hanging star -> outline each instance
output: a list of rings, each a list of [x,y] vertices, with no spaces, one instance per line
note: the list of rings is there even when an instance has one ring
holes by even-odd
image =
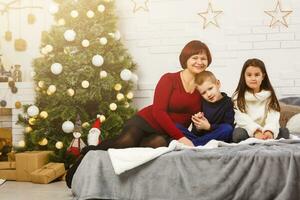
[[[142,2],[140,1],[136,2],[136,0],[131,0],[134,4],[133,12],[135,13],[136,12],[139,10],[149,11],[148,5],[149,1],[150,0],[143,0]]]
[[[270,22],[270,26],[271,28],[274,24],[279,23],[280,23],[285,26],[288,27],[287,20],[286,22],[286,17],[294,11],[288,10],[283,11],[281,7],[280,1],[278,0],[276,6],[275,10],[271,11],[264,11],[266,14],[272,17],[271,24]]]
[[[203,28],[204,29],[210,24],[212,24],[216,26],[217,27],[219,27],[216,17],[224,11],[217,10],[219,11],[213,10],[211,3],[209,1],[208,7],[206,11],[207,12],[202,12],[197,14],[199,15],[204,19]]]

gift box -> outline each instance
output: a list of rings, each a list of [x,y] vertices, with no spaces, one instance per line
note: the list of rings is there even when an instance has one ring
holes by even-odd
[[[0,170],[3,169],[15,169],[16,167],[16,163],[15,162],[3,161],[4,162],[0,162]]]
[[[29,151],[27,152],[21,153],[17,153],[15,154],[16,160],[16,164],[17,176],[16,180],[19,181],[31,181],[31,177],[30,173],[40,168],[49,162],[49,155],[53,152],[51,151]]]
[[[7,154],[8,158],[8,161],[15,161],[15,152],[11,152]]]
[[[31,181],[34,183],[40,183],[45,184],[49,183],[57,178],[58,178],[64,175],[65,173],[65,168],[63,163],[48,163],[48,164],[39,169],[38,169],[31,173]]]
[[[7,169],[9,170],[0,170],[0,179],[12,180],[16,180],[16,170],[11,170]]]

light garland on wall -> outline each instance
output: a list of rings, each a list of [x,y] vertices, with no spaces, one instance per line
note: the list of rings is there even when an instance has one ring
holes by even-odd
[[[277,3],[275,9],[270,11],[263,11],[268,15],[272,17],[272,18],[269,26],[272,27],[276,24],[280,23],[286,27],[288,27],[287,20],[286,22],[286,17],[292,13],[294,11],[290,10],[282,10],[282,8],[279,0],[277,0]]]
[[[214,10],[212,6],[211,2],[209,2],[207,9],[205,12],[201,12],[197,14],[200,15],[204,20],[203,25],[203,29],[207,28],[209,24],[211,24],[217,27],[219,27],[218,23],[216,17],[217,19],[217,16],[221,14],[224,11],[218,10]]]
[[[141,0],[143,1],[139,0],[130,0],[133,2],[134,6],[133,11],[134,13],[140,10],[149,11],[149,7],[148,6],[149,0]]]

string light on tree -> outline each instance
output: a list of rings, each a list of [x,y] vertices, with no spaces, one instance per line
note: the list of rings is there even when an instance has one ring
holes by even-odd
[[[75,93],[75,91],[71,88],[70,87],[67,91],[67,94],[72,97]]]
[[[99,116],[100,122],[104,122],[106,119],[107,118],[103,115],[101,115]]]
[[[83,82],[82,80],[81,86],[86,89],[87,88],[89,87],[89,81],[85,80]]]
[[[126,96],[128,99],[132,99],[133,97],[134,96],[132,92],[128,92]]]
[[[89,10],[86,14],[88,18],[93,18],[95,14],[92,10]]]
[[[109,106],[110,110],[115,111],[117,109],[117,105],[115,103],[111,103]]]
[[[105,10],[105,6],[101,4],[99,6],[98,4],[97,10],[101,13],[103,13]]]
[[[56,148],[58,149],[62,149],[64,145],[63,146],[63,142],[59,141],[57,141],[55,145]]]
[[[47,92],[51,93],[52,94],[56,92],[56,86],[54,85],[50,85],[48,88]]]
[[[81,43],[83,47],[88,47],[90,44],[89,40],[85,39],[81,42]]]
[[[217,16],[221,14],[224,11],[218,10],[214,10],[212,7],[212,6],[211,2],[209,2],[207,10],[205,12],[201,12],[197,14],[199,15],[204,19],[203,28],[203,29],[207,28],[209,24],[216,25],[214,26],[219,27],[218,23],[216,17],[217,19]]]
[[[272,19],[269,26],[271,27],[277,24],[281,24],[285,26],[286,27],[288,27],[287,20],[286,22],[286,17],[292,13],[294,11],[290,10],[282,10],[282,8],[279,0],[278,0],[276,6],[274,10],[270,11],[264,11],[266,14],[272,17]]]
[[[72,16],[70,17],[76,18],[80,15],[79,14],[77,10],[72,10],[70,14]]]
[[[125,98],[124,95],[125,94],[119,93],[116,95],[117,100],[120,101],[124,99]]]
[[[62,18],[58,20],[58,25],[63,26],[65,25],[65,20]]]
[[[48,143],[48,142],[47,138],[43,138],[42,140],[37,143],[42,146],[46,146]]]
[[[101,80],[102,78],[106,78],[107,76],[108,75],[106,71],[102,70],[101,72],[100,70],[100,76]]]
[[[45,84],[45,82],[44,81],[40,81],[39,80],[38,85],[40,88],[44,88]]]
[[[48,113],[46,111],[42,111],[40,114],[40,116],[42,119],[46,119],[48,117]]]
[[[30,133],[32,130],[33,129],[29,126],[28,126],[26,127],[25,128],[25,133]]]
[[[120,83],[116,83],[118,84],[115,84],[114,88],[116,91],[120,91],[122,89],[122,85]]]

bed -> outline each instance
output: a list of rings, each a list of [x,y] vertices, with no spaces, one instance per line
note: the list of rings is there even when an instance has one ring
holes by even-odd
[[[287,200],[300,199],[300,140],[285,140],[283,141],[277,141],[261,144],[230,146],[211,149],[188,149],[177,151],[173,151],[160,156],[155,159],[121,174],[116,175],[109,157],[107,151],[90,151],[82,161],[73,178],[72,187],[72,191],[74,195],[74,199],[110,199],[133,200],[163,200],[168,199],[175,200],[179,199],[190,200],[200,199],[207,200],[245,199],[266,200]]]

